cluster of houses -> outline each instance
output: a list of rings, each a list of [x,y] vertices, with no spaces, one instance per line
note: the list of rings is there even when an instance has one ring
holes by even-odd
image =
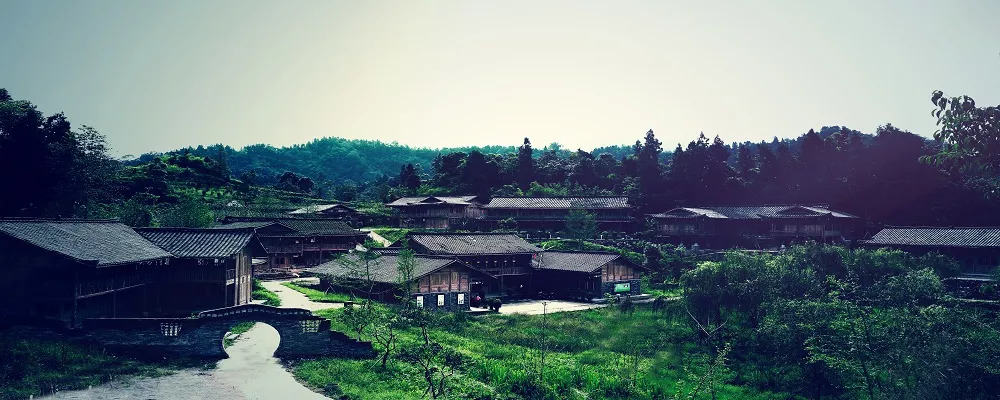
[[[511,233],[456,233],[445,230],[473,226],[485,232],[497,226],[556,231],[563,229],[566,216],[574,208],[589,211],[603,230],[636,230],[637,219],[626,197],[497,197],[485,202],[474,196],[402,198],[390,203],[401,226],[420,227],[387,248],[378,250],[376,259],[351,251],[363,244],[368,234],[350,226],[358,211],[346,206],[314,206],[275,217],[227,217],[211,228],[132,228],[112,220],[40,219],[0,218],[0,258],[5,274],[0,283],[1,318],[75,326],[85,319],[158,316],[187,316],[194,312],[250,303],[253,277],[294,268],[333,284],[363,280],[372,284],[380,296],[398,296],[401,287],[420,307],[461,311],[489,297],[598,299],[608,294],[641,294],[642,266],[617,253],[574,251],[546,251]],[[681,207],[645,217],[658,241],[708,249],[748,248],[765,249],[808,240],[866,246],[897,248],[916,253],[939,252],[955,257],[963,267],[961,279],[984,280],[1000,263],[1000,228],[887,227],[866,238],[860,218],[822,205],[777,205],[769,206]],[[405,263],[411,266],[408,272],[399,268]]]

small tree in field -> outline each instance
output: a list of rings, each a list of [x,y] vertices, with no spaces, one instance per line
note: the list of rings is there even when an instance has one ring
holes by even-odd
[[[566,231],[569,238],[577,240],[581,248],[584,240],[594,237],[597,232],[597,224],[594,215],[587,212],[586,210],[574,208],[568,214],[565,221],[566,225]]]

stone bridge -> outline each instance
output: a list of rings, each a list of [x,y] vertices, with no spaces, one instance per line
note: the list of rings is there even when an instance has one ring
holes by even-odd
[[[350,358],[367,358],[375,356],[371,343],[355,340],[342,333],[330,330],[330,321],[314,315],[309,310],[293,308],[280,308],[255,304],[250,304],[205,311],[191,318],[110,318],[88,319],[83,322],[81,339],[95,342],[108,346],[149,353],[161,353],[210,358],[228,358],[223,346],[223,338],[233,325],[242,322],[261,322],[272,326],[280,334],[280,343],[274,355],[280,358],[295,358],[328,356]]]

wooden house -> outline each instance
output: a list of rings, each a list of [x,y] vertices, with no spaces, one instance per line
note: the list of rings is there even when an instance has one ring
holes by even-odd
[[[150,284],[157,270],[169,264],[172,255],[144,238],[128,227],[116,221],[96,220],[50,220],[0,219],[0,262],[4,267],[4,275],[0,282],[0,317],[7,323],[20,321],[40,323],[48,322],[75,328],[86,318],[143,316],[148,314],[148,300],[152,294]]]
[[[936,252],[956,258],[961,267],[961,278],[985,280],[990,279],[993,271],[1000,266],[1000,227],[965,227],[961,228],[943,227],[889,227],[881,230],[871,238],[862,242],[867,247],[879,248],[883,247],[899,249],[920,255],[930,252]]]
[[[641,295],[641,280],[643,268],[618,253],[602,252],[572,251],[546,251],[539,254],[534,263],[534,285],[540,292],[560,298],[594,299],[603,297],[607,294],[620,295]]]
[[[330,260],[341,254],[349,251],[365,241],[367,234],[350,226],[346,222],[335,219],[323,218],[297,217],[270,218],[264,217],[226,217],[217,228],[226,229],[250,227],[254,229],[267,254],[268,262],[265,268],[276,269],[287,269],[295,267],[316,265]]]
[[[455,257],[474,269],[490,276],[496,277],[496,280],[473,280],[470,285],[471,292],[483,296],[526,297],[534,294],[531,278],[532,270],[532,261],[542,250],[514,234],[440,234],[420,233],[407,235],[404,239],[411,250],[419,254]]]
[[[859,222],[858,217],[823,206],[791,205],[769,205],[765,206],[736,206],[680,207],[662,213],[649,215],[659,239],[664,242],[691,246],[697,243],[701,248],[716,249],[739,247],[759,249],[775,247],[785,244],[802,241],[843,242],[856,239],[855,233]]]
[[[495,197],[483,207],[484,212],[483,225],[487,228],[495,228],[504,220],[514,221],[517,229],[560,231],[565,229],[565,221],[571,210],[577,209],[586,211],[594,216],[599,230],[610,231],[631,231],[635,229],[631,206],[627,197]]]
[[[344,221],[356,226],[362,221],[363,214],[357,210],[345,204],[339,203],[334,204],[325,204],[308,206],[297,209],[288,213],[292,217],[301,216],[307,216],[329,218]]]
[[[366,293],[373,288],[373,295],[377,300],[386,301],[394,300],[402,291],[400,285],[409,284],[411,298],[417,306],[432,310],[464,311],[469,309],[471,300],[471,284],[476,281],[495,279],[471,268],[454,257],[419,255],[413,257],[412,271],[409,275],[409,279],[401,275],[399,255],[394,253],[382,253],[367,260],[357,253],[353,253],[309,269],[306,272],[320,276],[322,284],[354,288],[356,293]]]
[[[151,301],[150,307],[156,314],[185,316],[195,312],[251,303],[253,271],[252,260],[255,255],[259,257],[267,255],[251,229],[150,228],[138,228],[137,232],[151,242],[175,256],[170,265],[159,268],[154,275],[155,296]]]
[[[464,227],[483,215],[482,204],[477,196],[424,196],[420,197],[403,197],[385,205],[392,209],[399,227],[406,228],[441,229],[452,229]]]

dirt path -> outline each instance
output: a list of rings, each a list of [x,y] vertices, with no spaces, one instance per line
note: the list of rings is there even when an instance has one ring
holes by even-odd
[[[393,243],[382,236],[375,232],[362,227],[361,230],[368,233],[368,237],[374,241],[379,243],[387,247]]]
[[[262,284],[265,288],[277,294],[281,300],[281,308],[300,308],[312,311],[324,309],[337,308],[343,307],[343,303],[314,302],[303,294],[282,285],[282,283],[303,281],[302,282],[316,281],[316,278],[305,278],[303,279],[277,280],[271,281],[263,281]]]
[[[328,399],[305,387],[295,380],[291,373],[285,369],[273,355],[278,346],[280,339],[277,331],[269,325],[259,323],[242,335],[227,351],[230,358],[219,361],[213,370],[186,369],[164,377],[136,379],[111,383],[85,390],[61,392],[44,398],[51,399],[216,399]]]

